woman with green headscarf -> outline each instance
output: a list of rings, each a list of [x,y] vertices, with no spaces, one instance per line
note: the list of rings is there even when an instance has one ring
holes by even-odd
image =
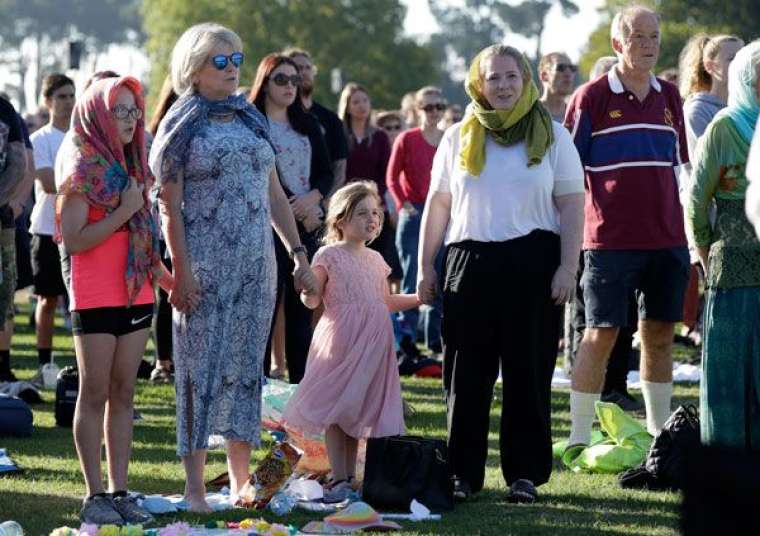
[[[702,443],[760,451],[760,330],[757,323],[760,318],[760,246],[744,209],[747,186],[746,166],[751,143],[760,110],[760,39],[742,48],[736,55],[729,68],[728,105],[716,115],[699,141],[686,208],[687,231],[697,248],[706,274],[707,298],[704,316],[703,371],[700,393]],[[711,227],[708,215],[713,201],[717,209],[715,225]]]
[[[513,502],[531,502],[537,500],[536,486],[548,481],[552,468],[550,415],[551,381],[556,359],[560,308],[574,293],[583,224],[583,168],[569,133],[552,119],[541,103],[528,63],[523,54],[509,46],[493,45],[480,52],[472,62],[465,85],[473,113],[447,130],[435,156],[430,189],[423,214],[419,264],[422,269],[417,288],[422,302],[431,303],[438,284],[433,261],[442,241],[448,246],[443,281],[444,386],[448,407],[448,439],[455,497],[461,501],[483,488],[488,442],[490,404],[500,365],[503,379],[503,402],[500,435],[501,468],[510,490],[507,499]]]

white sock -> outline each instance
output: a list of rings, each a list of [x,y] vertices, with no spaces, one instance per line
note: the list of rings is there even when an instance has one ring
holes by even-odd
[[[646,411],[647,431],[654,436],[658,433],[671,414],[671,401],[673,389],[672,382],[661,383],[642,380],[641,385],[642,392],[644,399]]]
[[[568,445],[583,444],[587,445],[590,443],[592,426],[595,418],[595,404],[600,398],[600,393],[586,393],[572,390],[570,398],[571,424],[571,431]]]

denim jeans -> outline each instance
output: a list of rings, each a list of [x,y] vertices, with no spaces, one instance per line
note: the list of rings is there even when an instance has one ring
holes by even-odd
[[[396,236],[396,244],[403,273],[401,284],[401,293],[416,293],[418,268],[417,259],[422,212],[424,204],[415,204],[416,214],[403,209],[399,212]],[[439,292],[432,306],[423,306],[422,310],[415,308],[399,313],[400,319],[416,332],[422,329],[426,345],[431,351],[441,352],[441,334],[442,302],[441,293]],[[442,278],[443,254],[443,247],[436,256],[435,264],[438,275]],[[420,313],[422,313],[422,325],[420,325]]]

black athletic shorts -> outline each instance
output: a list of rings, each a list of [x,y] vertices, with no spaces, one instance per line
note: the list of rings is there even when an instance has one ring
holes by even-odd
[[[52,236],[35,234],[32,236],[31,249],[31,258],[33,277],[34,294],[41,296],[55,296],[64,295],[66,291],[62,275],[61,260],[58,247],[54,241]]]
[[[108,334],[118,337],[143,329],[151,327],[154,308],[154,304],[144,304],[130,307],[108,307],[79,310],[71,313],[72,329],[73,335],[100,334]]]

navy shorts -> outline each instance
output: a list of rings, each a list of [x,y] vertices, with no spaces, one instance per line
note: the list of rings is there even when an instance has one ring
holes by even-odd
[[[154,310],[153,304],[143,304],[130,307],[108,307],[78,310],[71,313],[73,335],[100,334],[107,334],[119,337],[133,332],[151,327]]]
[[[655,250],[584,250],[585,268],[581,278],[587,327],[623,327],[631,324],[636,319],[629,319],[628,299],[632,291],[636,292],[640,318],[674,323],[682,320],[685,291],[688,283],[690,262],[688,250],[686,246]]]

